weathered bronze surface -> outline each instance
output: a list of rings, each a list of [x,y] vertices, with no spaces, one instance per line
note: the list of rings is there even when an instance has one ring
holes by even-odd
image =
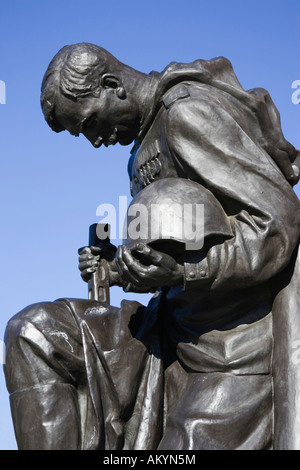
[[[168,225],[158,236],[145,231],[141,240],[128,236],[117,249],[110,245],[85,247],[79,251],[79,267],[83,279],[88,282],[104,261],[106,275],[103,289],[115,285],[132,292],[154,292],[148,306],[124,300],[119,308],[97,299],[61,299],[29,306],[11,319],[6,332],[7,359],[5,372],[19,449],[195,450],[202,449],[300,449],[300,371],[295,353],[300,341],[299,295],[300,261],[298,250],[300,230],[300,204],[292,188],[299,180],[300,152],[283,137],[278,112],[268,92],[262,89],[243,90],[228,60],[221,57],[209,61],[199,60],[189,64],[171,63],[160,73],[145,74],[121,63],[105,50],[95,45],[83,43],[62,48],[51,62],[43,79],[41,101],[44,117],[55,132],[66,130],[75,135],[82,133],[95,146],[134,143],[128,167],[133,199],[148,209],[161,201],[172,200],[179,204],[199,203],[204,206],[202,239],[191,240],[192,229],[173,235]],[[147,210],[140,218],[140,228],[149,223]]]

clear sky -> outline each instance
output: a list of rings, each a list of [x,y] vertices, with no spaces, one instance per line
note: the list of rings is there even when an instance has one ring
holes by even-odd
[[[260,0],[254,1],[226,0],[152,0],[148,2],[141,0],[71,0],[2,0],[0,4],[0,79],[6,86],[6,104],[0,104],[1,208],[1,229],[0,336],[2,340],[7,320],[24,307],[32,303],[64,297],[87,297],[87,290],[77,270],[77,249],[88,243],[88,225],[98,221],[96,210],[99,204],[108,203],[118,205],[119,196],[126,196],[130,200],[126,168],[130,147],[115,147],[95,149],[82,137],[76,139],[65,132],[56,135],[45,123],[39,104],[41,80],[50,60],[63,45],[81,42],[95,43],[107,49],[121,61],[143,72],[160,71],[171,61],[189,62],[199,58],[208,59],[218,56],[226,56],[231,62],[244,89],[263,87],[269,91],[280,113],[285,137],[300,150],[300,107],[292,103],[292,83],[300,79],[299,0]],[[10,414],[8,396],[1,369],[0,379],[0,450],[17,449]],[[114,287],[111,302],[118,306],[121,298],[137,298]],[[148,296],[142,296],[141,302],[147,301]],[[295,191],[300,196],[299,185]]]

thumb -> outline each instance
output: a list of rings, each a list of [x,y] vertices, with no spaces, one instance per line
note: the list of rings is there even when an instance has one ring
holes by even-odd
[[[102,251],[102,248],[97,246],[90,246],[91,253],[94,255],[100,255]]]
[[[154,249],[147,245],[142,244],[138,244],[137,247],[132,250],[133,255],[135,252],[139,255],[141,255],[156,266],[160,266],[162,263],[164,256],[162,253]]]

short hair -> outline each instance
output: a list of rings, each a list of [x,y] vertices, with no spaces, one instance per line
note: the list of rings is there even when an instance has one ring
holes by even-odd
[[[99,46],[88,43],[80,43],[78,44],[64,46],[54,57],[48,67],[43,79],[41,89],[41,106],[46,120],[49,126],[56,132],[60,132],[66,129],[57,122],[55,115],[55,105],[58,95],[58,91],[76,102],[78,98],[90,95],[96,96],[100,96],[100,83],[101,77],[107,70],[110,63],[118,63],[117,59],[104,49]]]

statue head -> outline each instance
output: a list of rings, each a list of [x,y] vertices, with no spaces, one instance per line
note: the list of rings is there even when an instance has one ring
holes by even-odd
[[[124,86],[123,79],[130,74],[134,75],[134,70],[123,64],[107,51],[97,45],[86,43],[81,43],[63,47],[55,56],[50,63],[43,79],[41,90],[41,105],[46,120],[50,127],[56,132],[67,130],[73,135],[77,136],[82,132],[95,147],[100,147],[102,143],[106,145],[114,144],[118,142],[124,145],[131,143],[138,133],[140,120],[137,102]]]

